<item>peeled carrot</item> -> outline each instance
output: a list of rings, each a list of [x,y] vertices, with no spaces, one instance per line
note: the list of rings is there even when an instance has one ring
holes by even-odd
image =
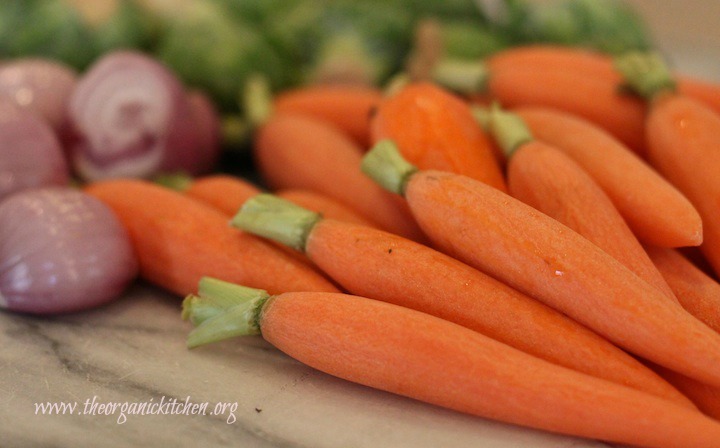
[[[470,178],[452,173],[429,170],[420,171],[402,159],[391,141],[383,141],[366,155],[363,164],[364,171],[390,190],[404,195],[414,216],[435,247],[541,301],[594,330],[619,346],[637,355],[701,381],[720,387],[720,336],[680,307],[667,301],[664,295],[594,244],[566,226],[502,192]]]
[[[647,54],[630,54],[618,60],[617,66],[624,73],[629,84],[650,103],[646,126],[646,131],[649,161],[693,203],[702,218],[704,239],[700,248],[716,272],[720,274],[720,215],[717,208],[720,203],[720,177],[718,173],[720,162],[720,115],[701,103],[677,91],[675,83],[663,59]]]
[[[491,72],[495,70],[521,70],[528,69],[533,70],[540,68],[546,69],[551,68],[574,73],[578,76],[593,76],[607,79],[619,86],[623,84],[622,76],[615,67],[612,57],[606,54],[579,47],[539,44],[514,47],[495,53],[484,61]],[[720,113],[720,84],[681,74],[676,74],[678,91],[701,102]]]
[[[534,137],[563,151],[582,167],[603,189],[638,238],[645,243],[665,247],[675,247],[697,245],[702,242],[702,222],[697,211],[684,195],[645,162],[605,131],[586,120],[561,111],[538,107],[521,107],[512,110],[519,115],[529,127]]]
[[[463,174],[484,182],[504,191],[506,187],[499,165],[494,155],[491,141],[487,137],[474,118],[470,108],[466,102],[430,82],[420,82],[407,85],[398,92],[384,99],[380,104],[372,120],[372,137],[375,142],[385,139],[393,139],[405,158],[422,169],[435,169]]]
[[[423,241],[424,237],[403,201],[379,187],[362,173],[360,168],[363,152],[359,146],[340,132],[319,120],[298,115],[283,114],[270,117],[259,129],[256,135],[254,152],[259,172],[272,189],[302,188],[322,193],[348,206],[379,227],[414,240]]]
[[[271,195],[261,194],[248,200],[232,221],[233,225],[244,230],[303,251],[313,263],[350,293],[418,310],[457,323],[530,354],[562,366],[638,389],[686,405],[688,400],[636,360],[601,337],[558,312],[465,264],[425,246],[383,231],[341,221],[321,218],[318,214]]]
[[[248,198],[260,193],[262,190],[251,182],[236,176],[221,174],[216,174],[196,178],[190,182],[188,186],[183,191],[186,195],[211,205],[230,216],[234,215]]]
[[[382,91],[372,86],[329,84],[320,84],[284,91],[277,95],[273,102],[274,112],[282,114],[289,113],[307,115],[328,122],[344,132],[354,140],[363,148],[368,148],[371,142],[370,133],[370,119],[371,115],[382,99]]]
[[[360,215],[345,205],[325,195],[313,191],[297,189],[288,189],[275,192],[276,195],[295,204],[318,213],[326,218],[336,219],[341,221],[358,224],[370,227],[375,227],[375,224]]]
[[[689,312],[720,334],[720,284],[714,279],[708,275],[677,251],[672,249],[647,246],[645,249],[670,286],[683,307]]]
[[[209,206],[175,191],[141,180],[120,179],[94,183],[87,186],[85,191],[101,200],[113,210],[130,234],[140,265],[140,276],[150,282],[179,295],[185,295],[194,291],[200,278],[206,275],[214,276],[229,281],[236,281],[280,292],[294,290],[325,291],[338,291],[331,283],[311,268],[256,237],[229,227],[227,215]]]
[[[695,403],[698,409],[707,415],[717,420],[720,420],[720,388],[707,385],[667,369],[656,366],[652,367],[664,378],[671,383]]]
[[[694,411],[642,392],[560,367],[528,355],[464,327],[414,310],[357,296],[334,293],[287,293],[271,296],[264,292],[233,285],[215,285],[211,288],[217,295],[210,294],[201,286],[199,295],[187,297],[183,304],[183,316],[198,325],[188,336],[188,346],[193,347],[234,336],[257,334],[286,354],[320,371],[350,381],[462,412],[520,425],[579,436],[650,447],[716,447],[720,436],[720,423]],[[215,314],[208,316],[207,307],[217,307]],[[218,298],[225,304],[217,305]]]
[[[566,225],[595,244],[664,294],[669,301],[679,303],[673,292],[611,201],[598,185],[583,169],[561,150],[535,139],[520,116],[494,107],[490,113],[489,128],[493,136],[503,137],[502,147],[509,156],[507,172],[509,191],[512,196]],[[592,147],[593,141],[586,141],[586,145],[592,150],[600,150]]]

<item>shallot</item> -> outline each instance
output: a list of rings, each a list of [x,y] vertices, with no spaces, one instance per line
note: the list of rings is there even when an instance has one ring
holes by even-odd
[[[70,100],[69,115],[77,140],[71,150],[73,166],[80,177],[88,181],[121,177],[149,177],[177,166],[184,165],[184,160],[192,160],[198,147],[198,136],[193,122],[191,109],[182,84],[170,70],[149,56],[134,51],[116,51],[106,55],[96,62],[80,80]]]
[[[35,314],[50,314],[82,310],[98,306],[119,297],[137,274],[138,265],[129,236],[112,211],[97,199],[71,187],[47,187],[27,190],[14,194],[0,203],[0,308]]]
[[[69,183],[69,170],[58,139],[48,124],[32,112],[18,108],[15,104],[6,100],[0,99],[0,200],[12,193],[26,188],[53,185],[65,185]]]

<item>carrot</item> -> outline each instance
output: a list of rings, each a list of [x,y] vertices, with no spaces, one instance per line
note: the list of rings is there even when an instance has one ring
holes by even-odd
[[[607,196],[597,184],[583,169],[561,150],[535,139],[520,115],[501,110],[496,105],[490,112],[489,130],[492,136],[502,140],[500,144],[509,158],[507,172],[509,191],[512,196],[564,224],[589,240],[627,267],[641,278],[657,288],[672,302],[678,303],[672,291],[620,214]],[[592,141],[586,141],[586,145],[593,151]]]
[[[629,355],[581,325],[554,310],[463,263],[432,249],[393,234],[351,223],[321,218],[318,214],[271,195],[261,194],[248,200],[232,222],[235,227],[302,250],[313,263],[350,293],[418,310],[459,324],[542,359],[585,373],[619,383],[687,405],[688,400]]]
[[[293,290],[338,291],[331,283],[313,269],[254,236],[231,228],[226,214],[175,191],[141,180],[118,179],[94,183],[87,186],[85,191],[101,200],[113,210],[130,234],[140,265],[140,276],[150,282],[179,295],[185,295],[194,291],[200,278],[206,275],[214,276],[229,281],[238,281],[279,292]]]
[[[720,388],[707,385],[667,369],[657,366],[652,366],[655,371],[681,391],[695,403],[700,411],[717,420],[720,420]]]
[[[650,257],[670,286],[683,307],[689,312],[720,334],[720,284],[696,266],[676,250],[671,249],[647,246],[646,250]]]
[[[186,195],[195,199],[213,206],[224,213],[230,216],[235,214],[246,200],[262,191],[259,187],[248,181],[239,177],[225,174],[214,174],[200,177],[193,179],[183,191]]]
[[[405,197],[416,219],[436,248],[490,275],[562,312],[632,353],[701,381],[720,387],[720,336],[675,304],[669,303],[661,293],[594,244],[566,226],[502,192],[470,178],[452,173],[429,170],[420,171],[402,158],[389,140],[379,144],[364,157],[363,170],[389,190],[400,193]]]
[[[376,227],[374,224],[343,204],[325,195],[313,191],[297,189],[287,189],[275,192],[276,195],[297,205],[318,213],[324,217],[338,220],[370,227]]]
[[[323,84],[302,87],[278,93],[273,102],[275,113],[289,113],[307,115],[328,122],[344,132],[354,140],[363,148],[368,148],[371,142],[370,135],[370,119],[371,115],[382,99],[382,92],[377,88],[370,86],[330,84]]]
[[[631,87],[649,102],[649,110],[646,125],[648,156],[650,163],[677,187],[695,206],[703,221],[703,242],[700,248],[716,272],[720,273],[720,215],[717,208],[720,203],[720,177],[717,172],[720,164],[720,115],[701,103],[677,91],[675,82],[663,60],[655,55],[638,53],[628,55],[617,61],[617,66],[624,74]]]
[[[256,135],[254,152],[259,172],[272,189],[300,188],[322,193],[348,206],[379,227],[414,240],[423,241],[424,237],[403,201],[379,187],[363,174],[360,169],[363,151],[359,146],[340,132],[319,120],[298,115],[283,114],[270,117],[259,129]]]
[[[372,137],[375,142],[385,139],[391,139],[395,141],[404,157],[422,169],[435,169],[460,173],[487,183],[505,192],[506,188],[500,168],[494,155],[491,142],[477,124],[467,103],[439,87],[428,82],[410,83],[396,93],[384,99],[380,104],[372,120]]]
[[[720,424],[698,412],[639,391],[560,367],[528,355],[464,327],[418,311],[357,296],[335,293],[287,293],[271,296],[263,291],[253,290],[235,285],[216,285],[206,291],[201,284],[199,295],[187,297],[183,304],[183,317],[198,325],[188,336],[188,346],[192,347],[235,336],[261,334],[264,339],[289,356],[323,372],[346,380],[469,414],[560,433],[650,447],[716,447],[720,436]],[[208,317],[207,308],[216,308]]]
[[[598,184],[608,196],[638,238],[645,243],[665,247],[675,247],[697,245],[702,242],[702,222],[697,211],[684,195],[645,162],[608,133],[588,121],[564,112],[540,107],[522,107],[512,110],[519,115],[529,127],[534,137],[563,151],[584,169]]]
[[[623,83],[622,75],[615,68],[613,58],[606,54],[579,47],[537,44],[509,48],[494,54],[485,60],[485,64],[489,67],[490,72],[497,70],[522,70],[526,69],[533,70],[540,68],[571,72],[579,76],[592,76],[607,79],[620,87]],[[720,84],[681,74],[676,73],[677,87],[680,92],[701,102],[720,113]]]

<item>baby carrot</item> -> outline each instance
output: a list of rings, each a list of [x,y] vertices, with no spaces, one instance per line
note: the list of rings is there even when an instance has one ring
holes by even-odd
[[[563,151],[584,169],[603,189],[638,238],[645,243],[665,247],[675,247],[697,245],[702,242],[702,222],[696,209],[678,190],[644,161],[608,133],[586,120],[568,113],[541,107],[521,107],[512,110],[519,115],[529,127],[534,137]]]
[[[338,291],[331,283],[311,268],[256,237],[229,227],[226,214],[180,193],[145,181],[119,179],[89,184],[85,190],[108,205],[116,214],[130,234],[139,260],[141,278],[181,296],[194,291],[200,278],[206,275],[214,276],[229,281],[237,281],[279,292],[294,290]]]
[[[636,360],[601,337],[558,312],[465,264],[428,247],[380,230],[331,219],[323,219],[317,214],[271,195],[261,194],[248,200],[232,221],[234,226],[303,251],[313,263],[350,293],[418,310],[462,325],[525,352],[559,365],[635,388],[686,405],[688,400]]]
[[[382,98],[382,91],[372,86],[329,84],[319,84],[285,91],[280,93],[274,98],[273,105],[275,112],[280,114],[289,113],[307,115],[326,121],[344,132],[354,140],[363,148],[368,148],[370,144],[370,117]]]
[[[720,115],[696,100],[677,92],[674,81],[662,59],[654,55],[638,53],[627,55],[617,60],[617,66],[624,74],[630,86],[650,103],[646,124],[648,159],[650,163],[677,187],[695,206],[703,221],[703,242],[700,248],[716,272],[720,272],[720,215],[717,208],[720,203],[720,177],[718,173],[720,162]]]
[[[235,336],[261,334],[264,339],[291,357],[325,373],[353,382],[473,415],[565,434],[650,447],[716,447],[720,436],[720,423],[697,412],[633,389],[564,368],[533,357],[457,324],[414,310],[357,296],[335,293],[288,293],[272,296],[264,292],[234,285],[216,284],[206,290],[201,283],[199,295],[187,297],[183,304],[183,316],[198,326],[188,336],[188,346],[192,347]]]
[[[720,387],[720,336],[678,306],[669,302],[660,292],[591,242],[566,226],[502,192],[470,178],[452,173],[429,170],[420,171],[402,159],[391,141],[383,141],[364,157],[363,170],[388,189],[402,194],[406,199],[414,216],[435,247],[568,315],[626,350],[691,377]]]
[[[430,82],[418,82],[407,85],[398,92],[385,98],[380,104],[372,119],[372,137],[375,142],[385,139],[393,139],[405,158],[422,169],[434,169],[459,173],[479,180],[504,191],[506,187],[499,165],[493,153],[492,144],[475,120],[468,103]]]
[[[375,228],[374,224],[343,204],[325,195],[310,190],[294,189],[287,189],[274,192],[277,196],[314,212],[318,213],[324,217]]]
[[[213,206],[224,213],[230,216],[234,215],[246,200],[262,191],[259,187],[248,181],[239,177],[225,174],[215,174],[196,178],[190,182],[188,186],[182,191],[186,195]]]
[[[697,408],[708,416],[720,421],[720,388],[710,386],[687,377],[670,370],[656,366],[652,366],[655,371],[681,391],[696,404]]]
[[[583,169],[561,150],[537,140],[519,115],[501,110],[497,105],[492,107],[489,116],[488,129],[508,156],[507,174],[509,191],[512,196],[564,224],[597,245],[640,277],[663,292],[669,300],[678,303],[672,291],[620,214],[607,196],[597,184]],[[592,141],[587,141],[586,145],[593,151]]]
[[[623,84],[623,78],[614,65],[613,58],[606,54],[578,47],[538,44],[532,45],[512,47],[496,53],[485,60],[485,64],[489,67],[490,72],[497,70],[518,70],[544,68],[555,68],[560,71],[574,72],[577,76],[592,76],[607,79],[619,86]],[[675,74],[678,91],[701,102],[720,113],[720,84],[681,74]]]
[[[720,334],[720,284],[695,265],[676,250],[671,249],[647,246],[646,250],[652,260],[666,280],[681,304],[686,310]]]
[[[259,172],[272,189],[301,188],[322,193],[348,206],[379,227],[414,240],[423,241],[424,237],[403,201],[382,189],[363,174],[360,169],[363,152],[359,146],[339,131],[316,119],[298,115],[283,114],[270,117],[257,131],[254,152]]]

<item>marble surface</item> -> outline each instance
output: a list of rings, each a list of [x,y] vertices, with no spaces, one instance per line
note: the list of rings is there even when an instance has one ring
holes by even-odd
[[[121,300],[92,311],[46,319],[0,312],[0,396],[0,447],[159,447],[259,447],[366,448],[389,447],[576,448],[610,446],[599,442],[566,437],[473,417],[350,383],[310,369],[278,351],[257,336],[231,340],[188,351],[184,340],[192,325],[180,319],[180,299],[145,284],[138,284]],[[186,402],[208,405],[206,415],[181,414],[170,414],[170,405],[146,415],[131,414],[130,403]],[[36,415],[36,403],[78,403],[73,415]],[[121,406],[105,415],[100,404],[127,403],[128,409],[123,418]],[[217,403],[228,403],[225,413],[212,414]]]

